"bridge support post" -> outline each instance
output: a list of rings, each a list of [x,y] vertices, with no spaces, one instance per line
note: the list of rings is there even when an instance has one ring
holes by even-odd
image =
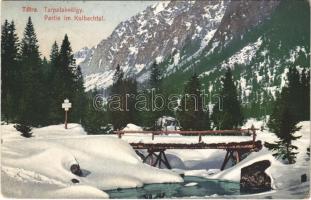
[[[221,171],[224,170],[225,167],[229,159],[229,150],[226,150],[226,154],[223,162],[221,167]]]
[[[122,137],[122,135],[120,131],[118,130],[120,129],[117,129],[118,133],[117,131],[118,137],[120,140]]]
[[[240,153],[237,149],[236,154],[236,162],[239,163],[240,161]]]
[[[151,162],[150,161],[150,165],[155,167],[158,166],[159,166],[160,169],[162,162],[167,169],[171,169],[171,167],[165,153],[165,149],[158,150],[148,149],[148,155],[143,159],[143,163],[146,163],[147,159],[149,158]],[[155,162],[153,162],[153,159],[156,158]],[[157,155],[156,152],[159,152]]]
[[[163,158],[163,160],[161,156],[161,159],[166,167],[169,169],[171,169],[171,167],[167,158],[164,151],[159,152],[162,154]]]
[[[254,125],[252,125],[251,128],[252,133],[253,137],[253,148],[255,148],[256,134],[256,128],[255,130]]]
[[[202,141],[202,137],[200,133],[199,135],[199,143],[203,142]]]
[[[225,167],[228,161],[231,159],[237,163],[239,163],[241,160],[241,156],[245,153],[247,152],[245,150],[233,149],[226,149],[226,155],[223,162],[221,167],[221,171],[224,170]],[[234,153],[236,153],[235,157],[234,154]]]
[[[239,152],[239,150],[228,149],[226,150],[227,152],[221,167],[221,171],[224,170],[225,167],[229,160],[232,159],[234,161],[236,161],[236,163],[239,163],[241,159],[241,152]],[[234,153],[236,153],[236,156],[234,156]]]

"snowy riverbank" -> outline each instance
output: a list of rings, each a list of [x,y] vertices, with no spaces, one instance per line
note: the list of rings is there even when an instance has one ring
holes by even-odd
[[[212,169],[219,167],[221,164],[225,155],[225,152],[221,150],[212,150],[210,151],[202,150],[192,162],[189,161],[191,155],[178,152],[171,151],[171,154],[179,154],[179,159],[183,159],[183,163],[187,163],[186,168],[188,170],[183,170],[186,176],[198,176],[213,179],[219,179],[240,182],[241,169],[254,163],[255,162],[263,160],[268,160],[271,162],[271,166],[264,171],[271,177],[273,191],[251,195],[242,195],[233,198],[276,198],[280,199],[289,198],[308,198],[310,184],[310,156],[307,154],[307,150],[310,146],[310,124],[309,120],[304,122],[300,122],[297,126],[301,126],[301,129],[295,133],[295,136],[302,136],[293,142],[294,145],[298,147],[297,152],[299,152],[297,155],[296,163],[291,165],[285,164],[280,160],[274,158],[271,151],[264,147],[261,151],[252,153],[238,164],[233,167],[230,167],[223,171],[219,171],[218,169]],[[261,131],[257,131],[257,139],[263,142],[273,142],[278,140],[274,134],[266,130]],[[244,126],[244,128],[248,128],[253,124],[257,127],[263,126],[263,123],[255,120],[249,120]],[[301,176],[305,174],[307,177],[307,182],[301,184]],[[204,165],[207,169],[202,169]],[[195,169],[190,167],[195,166]],[[195,162],[197,166],[194,165]]]
[[[142,137],[138,135],[124,136],[121,141],[116,135],[87,135],[79,124],[69,124],[69,129],[65,130],[62,125],[57,125],[34,129],[34,138],[24,138],[10,125],[1,125],[1,135],[2,167],[1,171],[2,185],[2,194],[7,197],[57,198],[108,198],[107,194],[101,190],[140,187],[145,184],[152,183],[183,182],[182,178],[175,172],[164,169],[158,169],[142,163],[141,159],[136,154],[127,141],[151,141],[151,136]],[[306,152],[310,144],[310,122],[301,122],[302,129],[295,134],[303,136],[294,143],[298,148],[297,161],[294,165],[286,165],[273,157],[271,152],[264,148],[260,151],[252,153],[246,158],[233,167],[227,166],[226,170],[218,172],[225,155],[225,150],[166,150],[167,156],[173,168],[177,171],[181,171],[187,176],[197,176],[214,179],[221,179],[233,181],[240,181],[240,169],[260,160],[270,160],[271,166],[265,171],[272,179],[273,191],[252,196],[252,198],[262,198],[269,196],[276,198],[284,198],[288,196],[292,198],[303,196],[309,191],[309,157]],[[172,136],[157,136],[153,142],[197,142],[198,137],[187,137],[176,135]],[[265,130],[257,133],[258,140],[272,142],[278,139],[273,134]],[[252,136],[224,136],[220,142],[250,140]],[[79,164],[83,172],[83,178],[71,173],[70,168],[71,164]],[[203,136],[203,142],[217,142],[219,136]],[[244,127],[248,128],[253,124],[257,127],[261,127],[262,123],[250,119]],[[301,184],[301,174],[307,174],[308,182]],[[250,198],[249,194],[234,198]],[[72,183],[72,179],[78,180],[79,184]]]
[[[2,192],[4,196],[11,197],[30,197],[37,198],[44,197],[75,198],[80,197],[97,198],[108,198],[107,194],[101,191],[102,190],[121,188],[140,187],[144,184],[151,183],[176,182],[183,182],[182,178],[174,172],[167,170],[161,170],[142,163],[140,159],[131,147],[125,141],[115,138],[103,136],[87,136],[79,125],[75,124],[69,124],[69,130],[64,130],[62,125],[40,128],[34,130],[34,137],[28,139],[21,137],[19,133],[14,129],[12,125],[2,125],[2,168],[1,172],[2,178]],[[86,176],[78,177],[70,172],[70,166],[78,162]],[[70,180],[77,179],[80,183],[75,185]]]

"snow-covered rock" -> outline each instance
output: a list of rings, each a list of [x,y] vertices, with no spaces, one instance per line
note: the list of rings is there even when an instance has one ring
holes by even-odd
[[[180,126],[179,122],[176,118],[168,116],[163,116],[159,118],[158,118],[157,122],[157,126],[161,127],[162,130],[166,130],[171,131],[176,130],[180,130]]]
[[[130,124],[132,123],[128,124],[127,125],[123,130],[124,131],[143,131],[143,128],[134,124]]]

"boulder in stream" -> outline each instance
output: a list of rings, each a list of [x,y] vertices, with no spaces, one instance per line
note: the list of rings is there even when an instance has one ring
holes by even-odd
[[[241,192],[250,193],[262,192],[271,190],[271,179],[265,172],[265,171],[271,164],[269,160],[262,160],[264,161],[259,161],[252,164],[241,169],[240,190]]]

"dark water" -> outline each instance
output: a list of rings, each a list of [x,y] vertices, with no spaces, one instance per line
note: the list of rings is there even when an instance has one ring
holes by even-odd
[[[104,191],[109,194],[110,198],[126,198],[131,199],[131,198],[135,199],[140,198],[148,199],[155,198],[166,198],[195,197],[199,197],[229,195],[236,195],[240,194],[240,188],[239,183],[235,182],[224,181],[207,179],[198,177],[186,176],[183,183],[175,183],[167,184],[169,183],[161,184],[152,184],[144,185],[143,187],[139,188],[126,189],[112,190]],[[188,183],[192,183],[194,182],[198,184],[194,186],[184,186]]]

